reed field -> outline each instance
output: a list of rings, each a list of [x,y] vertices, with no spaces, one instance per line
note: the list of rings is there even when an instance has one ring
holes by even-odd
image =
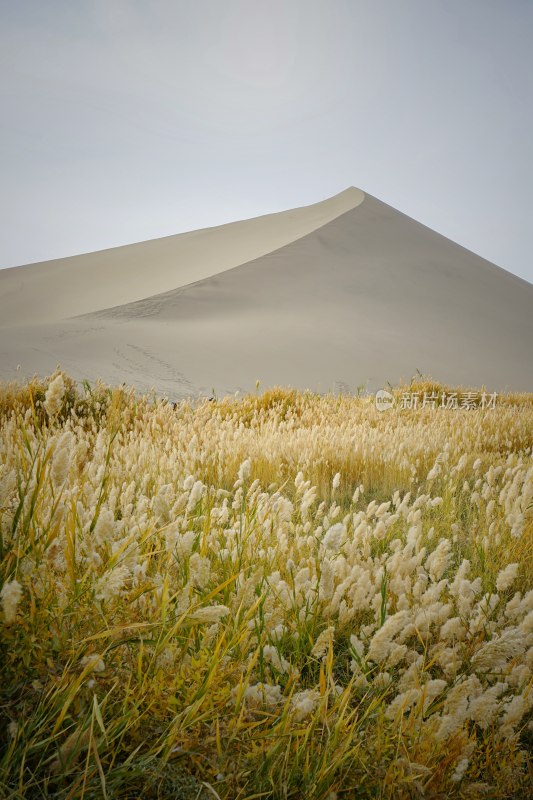
[[[75,798],[208,800],[386,798],[529,798],[533,787],[533,395],[503,395],[492,408],[395,407],[379,413],[372,398],[277,389],[239,397],[176,403],[101,385],[81,387],[60,371],[45,381],[2,385],[0,396],[0,798]],[[409,391],[440,393],[446,388],[422,380]]]

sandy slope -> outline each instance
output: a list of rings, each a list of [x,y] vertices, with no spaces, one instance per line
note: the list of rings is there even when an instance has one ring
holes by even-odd
[[[145,290],[153,282],[145,275],[119,299],[114,263],[99,264],[114,251],[67,259],[79,273],[81,260],[110,271],[102,289],[79,302],[86,313],[71,320],[70,283],[64,293],[57,287],[54,308],[43,314],[47,324],[6,326],[0,333],[0,376],[11,377],[20,362],[24,374],[49,372],[59,363],[76,376],[131,383],[177,396],[215,391],[222,393],[251,389],[259,378],[263,386],[281,383],[323,391],[356,387],[365,383],[371,389],[412,376],[417,369],[449,383],[533,391],[533,286],[486,261],[368,195],[350,190],[321,205],[278,215],[275,237],[272,217],[123,248],[133,254],[134,271],[142,271],[143,248],[152,247],[153,261],[144,269],[155,274],[163,291]],[[160,269],[156,257],[159,245],[207,236],[214,231],[229,246],[222,252],[219,270],[213,249],[204,244],[205,261],[176,257],[172,276],[166,259]],[[25,304],[16,321],[29,321],[36,291],[27,279]],[[228,250],[235,259],[241,245],[233,240],[243,235],[254,258],[232,265]],[[128,263],[125,254],[116,263],[121,280]],[[1,317],[9,307],[9,294],[0,295]],[[282,243],[264,253],[268,237]]]
[[[309,206],[215,227],[77,256],[23,266],[14,269],[0,270],[0,327],[51,322],[115,305],[127,303],[197,281],[241,264],[285,245],[325,224],[363,201],[364,193],[353,187],[335,196]]]

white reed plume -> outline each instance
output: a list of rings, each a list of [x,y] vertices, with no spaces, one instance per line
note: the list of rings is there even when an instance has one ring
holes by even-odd
[[[499,572],[496,582],[496,587],[499,592],[503,592],[510,588],[516,579],[518,574],[519,564],[517,563],[511,563]]]
[[[197,609],[188,617],[196,622],[204,624],[204,623],[213,624],[218,622],[230,613],[226,605],[212,605]]]
[[[5,583],[0,593],[0,597],[5,623],[10,624],[14,622],[16,618],[18,606],[22,596],[23,592],[21,584],[15,579]]]
[[[296,722],[297,721],[301,721],[307,718],[313,714],[320,700],[320,692],[313,690],[304,690],[293,695],[291,699],[291,704]]]
[[[44,407],[49,417],[52,418],[56,416],[60,410],[62,406],[65,389],[65,385],[63,376],[60,372],[56,377],[51,380],[45,394]]]
[[[346,529],[344,523],[334,523],[327,531],[323,539],[323,545],[325,549],[336,553],[340,548],[346,534]]]

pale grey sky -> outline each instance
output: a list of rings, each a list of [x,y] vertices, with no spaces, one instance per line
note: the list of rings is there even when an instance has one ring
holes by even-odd
[[[533,46],[533,2],[529,0],[178,0],[0,0],[0,214],[0,266],[4,267],[138,241],[316,202],[353,184],[501,266],[533,282]]]

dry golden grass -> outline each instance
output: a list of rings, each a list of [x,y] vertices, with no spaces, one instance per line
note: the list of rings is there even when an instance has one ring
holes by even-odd
[[[370,397],[325,396],[280,389],[249,396],[177,405],[126,390],[86,386],[84,393],[60,372],[47,381],[4,386],[0,392],[0,662],[0,798],[311,798],[523,798],[530,792],[533,691],[533,396],[508,394],[489,410],[393,409],[379,414]],[[423,380],[407,390],[440,393],[447,388]]]

